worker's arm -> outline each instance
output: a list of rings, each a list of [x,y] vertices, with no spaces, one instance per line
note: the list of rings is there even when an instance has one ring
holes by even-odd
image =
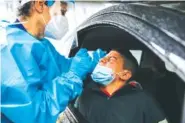
[[[68,71],[72,60],[72,56],[71,58],[67,58],[58,53],[52,44],[47,40],[45,40],[45,43],[50,47],[55,59],[57,62],[59,69],[60,67],[61,73],[66,72]],[[96,65],[99,61],[100,59],[106,55],[106,52],[100,49],[97,49],[97,50],[93,52],[91,56],[92,58],[92,66],[90,72],[92,72]]]
[[[45,44],[46,45],[50,47],[48,48],[50,48],[56,62],[57,62],[58,68],[59,68],[61,73],[68,72],[69,70],[70,64],[71,66],[72,56],[71,58],[67,58],[64,56],[58,53],[52,44],[51,44],[46,38],[44,42]]]
[[[14,87],[6,86],[2,86],[2,88],[6,88],[6,90],[1,94],[4,96],[15,97],[13,98],[8,100],[10,105],[6,105],[6,99],[2,99],[3,101],[1,106],[2,110],[1,108],[2,113],[6,115],[9,119],[16,123],[53,123],[57,120],[58,114],[64,110],[68,104],[70,100],[74,99],[75,97],[81,93],[82,89],[82,82],[79,77],[76,76],[72,73],[67,73],[65,74],[60,76],[55,79],[51,82],[47,84],[45,84],[42,88],[36,87],[39,89],[35,90],[36,89],[32,90],[30,89],[26,92],[22,91],[20,93],[15,90],[17,89],[21,89],[15,86]],[[27,93],[31,94],[34,97],[30,97]],[[21,100],[13,100],[16,99],[16,98]],[[19,94],[21,95],[16,95]]]
[[[88,72],[91,66],[91,59],[88,55],[86,50],[81,50],[73,59],[69,72],[60,75],[52,80],[53,81],[48,82],[46,78],[42,78],[45,73],[42,67],[38,65],[35,58],[32,54],[27,46],[17,44],[19,45],[14,46],[12,51],[14,59],[19,69],[24,77],[24,81],[18,77],[9,81],[5,82],[1,85],[1,89],[3,89],[2,96],[1,110],[4,115],[11,120],[16,123],[55,123],[59,113],[63,111],[71,100],[81,93],[82,89],[82,79]],[[42,57],[46,57],[48,53],[37,52],[41,53]],[[41,63],[43,58],[41,58]]]

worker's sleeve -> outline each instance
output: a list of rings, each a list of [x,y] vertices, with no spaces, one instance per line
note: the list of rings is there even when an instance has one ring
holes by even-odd
[[[56,62],[57,62],[58,68],[59,68],[61,73],[66,72],[68,72],[69,68],[71,64],[72,58],[67,58],[64,56],[58,53],[53,45],[46,39],[44,43],[48,46],[50,47],[48,48],[50,48]]]
[[[48,82],[47,76],[49,78],[47,73],[47,69],[42,64],[54,67],[50,62],[48,53],[38,49],[38,54],[41,58],[34,59],[32,52],[28,49],[31,49],[29,45],[18,44],[13,46],[11,50],[13,57],[18,67],[17,71],[21,72],[25,79],[20,79],[21,76],[16,78],[11,78],[11,81],[6,81],[1,85],[1,89],[3,89],[2,96],[1,110],[4,115],[11,120],[16,123],[55,123],[59,113],[63,111],[71,100],[81,93],[82,89],[82,80],[77,76],[71,72],[64,73]],[[16,72],[16,70],[12,70],[12,74]],[[38,64],[37,61],[41,61]]]
[[[144,102],[144,106],[143,104],[144,110],[144,114],[143,112],[144,117],[143,115],[144,121],[142,122],[149,123],[168,123],[164,114],[162,110],[159,106],[157,102],[148,94],[143,94],[145,95]]]

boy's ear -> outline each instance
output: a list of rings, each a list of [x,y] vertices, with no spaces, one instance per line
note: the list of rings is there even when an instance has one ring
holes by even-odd
[[[126,81],[130,79],[132,75],[131,71],[127,70],[124,70],[120,72],[119,71],[118,75],[121,80]]]

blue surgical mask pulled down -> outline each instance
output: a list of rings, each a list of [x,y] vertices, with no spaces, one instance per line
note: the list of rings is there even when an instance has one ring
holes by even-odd
[[[112,69],[104,66],[102,66],[98,64],[95,68],[91,75],[91,77],[93,80],[94,81],[100,84],[105,86],[111,83],[115,78],[115,77],[114,73]]]

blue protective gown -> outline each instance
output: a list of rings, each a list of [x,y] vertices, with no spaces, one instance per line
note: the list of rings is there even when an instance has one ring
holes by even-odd
[[[68,72],[70,67],[71,59],[67,59],[59,54],[55,49],[50,43],[49,41],[45,39],[39,40],[34,37],[28,33],[26,31],[22,25],[13,25],[6,28],[7,32],[7,37],[8,45],[4,47],[1,47],[1,111],[6,117],[6,118],[15,123],[52,123],[56,122],[59,113],[63,111],[71,100],[81,93],[82,89],[82,81],[79,77],[74,75],[72,72]],[[3,116],[1,120],[6,120]]]

